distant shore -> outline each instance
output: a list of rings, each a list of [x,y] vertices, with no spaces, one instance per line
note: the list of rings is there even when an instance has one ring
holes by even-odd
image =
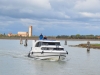
[[[100,44],[90,44],[90,46],[89,46],[86,44],[79,44],[77,45],[68,45],[71,47],[78,47],[87,48],[100,49]]]
[[[61,38],[49,37],[47,38],[50,40],[62,40],[75,41],[100,41],[100,39],[73,39]],[[11,40],[20,40],[20,37],[0,37],[0,39]],[[31,40],[38,40],[40,38],[36,37],[21,37],[22,40],[26,40],[24,39]]]

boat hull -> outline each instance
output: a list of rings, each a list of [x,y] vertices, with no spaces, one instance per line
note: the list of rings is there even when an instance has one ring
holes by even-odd
[[[67,54],[69,53],[65,51],[63,52],[30,52],[28,56],[36,59],[47,60],[64,60],[65,59]]]

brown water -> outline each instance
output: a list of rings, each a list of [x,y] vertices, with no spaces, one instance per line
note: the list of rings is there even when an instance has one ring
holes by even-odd
[[[64,45],[64,41],[61,41],[61,43],[65,48],[68,52],[69,53],[67,59],[64,61],[47,61],[39,60],[35,60],[32,58],[28,58],[27,55],[31,48],[32,44],[32,42],[30,41],[28,41],[28,46],[26,47],[23,46],[25,45],[20,45],[19,42],[19,40],[0,40],[0,75],[100,75],[100,50],[98,49],[91,49],[88,53],[86,48],[70,47],[68,45],[73,45],[81,43],[85,43],[88,41],[67,41],[68,44],[67,46]],[[99,41],[91,41],[93,42],[89,41],[92,43],[100,43]]]

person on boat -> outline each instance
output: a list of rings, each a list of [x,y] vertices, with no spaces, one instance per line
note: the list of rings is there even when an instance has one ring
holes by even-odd
[[[41,32],[41,35],[39,37],[40,40],[43,40],[43,36]]]
[[[46,40],[47,40],[47,37],[45,35],[43,39]]]

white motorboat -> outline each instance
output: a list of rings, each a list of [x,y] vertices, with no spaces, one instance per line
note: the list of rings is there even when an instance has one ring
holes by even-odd
[[[69,53],[63,49],[65,48],[61,46],[60,41],[44,40],[36,40],[38,41],[33,41],[33,48],[32,46],[31,50],[28,55],[30,57],[32,57],[36,59],[50,60],[64,60],[65,59],[67,54]]]

